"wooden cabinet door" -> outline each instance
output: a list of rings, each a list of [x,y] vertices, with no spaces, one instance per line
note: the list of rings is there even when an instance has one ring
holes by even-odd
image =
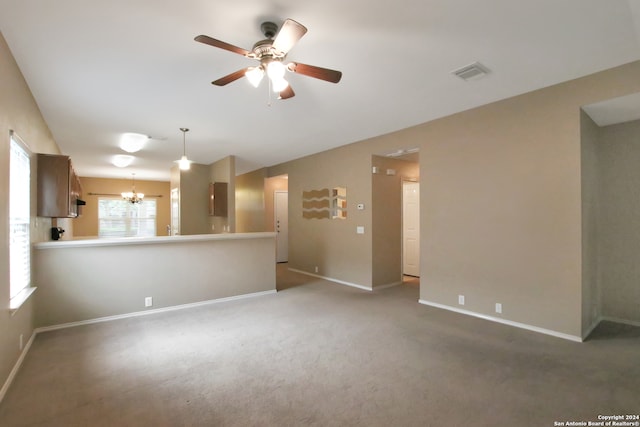
[[[42,217],[61,218],[74,218],[78,216],[78,200],[81,196],[81,188],[79,180],[72,166],[69,156],[60,155],[38,154],[37,159],[37,215]]]
[[[69,212],[69,158],[65,156],[38,154],[37,181],[37,215],[44,217],[67,217]]]
[[[209,215],[212,216],[227,217],[227,183],[219,182],[215,183],[209,183]]]

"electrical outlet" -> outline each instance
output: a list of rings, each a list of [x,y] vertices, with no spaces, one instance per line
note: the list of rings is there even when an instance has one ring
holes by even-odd
[[[464,295],[459,295],[458,298],[458,304],[460,305],[464,305],[465,303],[465,299]]]
[[[20,334],[19,339],[19,348],[21,352],[23,349],[23,334]]]
[[[496,303],[495,306],[495,312],[500,314],[501,312],[502,314],[502,304],[500,303]]]
[[[152,297],[145,297],[145,302],[144,300],[145,307],[151,307],[153,305],[153,301]]]
[[[315,273],[318,273],[319,271],[319,270],[318,266],[315,266]]]

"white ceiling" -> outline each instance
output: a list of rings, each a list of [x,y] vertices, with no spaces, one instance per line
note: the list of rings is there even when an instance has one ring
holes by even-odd
[[[640,93],[633,94],[604,101],[588,105],[583,107],[584,111],[591,117],[598,126],[606,126],[640,119]]]
[[[418,124],[463,110],[640,59],[639,0],[482,0],[403,0],[385,1],[343,0],[306,1],[124,0],[97,1],[75,0],[0,0],[0,27],[62,152],[71,156],[80,176],[127,178],[134,171],[137,178],[168,180],[169,169],[182,153],[182,127],[188,127],[187,156],[195,162],[209,164],[230,154],[238,157],[238,174]],[[204,34],[247,49],[263,37],[258,26],[267,19],[281,23],[287,17],[303,23],[309,31],[290,52],[287,59],[343,71],[342,81],[336,85],[297,74],[286,75],[297,96],[267,105],[267,87],[253,88],[243,79],[223,87],[212,86],[209,82],[255,62],[244,57],[193,41],[194,36]],[[133,131],[160,138],[150,140],[131,166],[122,170],[111,165],[112,156],[123,153],[118,146],[120,134]],[[462,81],[449,72],[477,60],[492,71],[487,77],[471,82]]]

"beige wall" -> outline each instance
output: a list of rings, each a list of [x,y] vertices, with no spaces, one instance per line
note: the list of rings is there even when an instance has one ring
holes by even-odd
[[[192,163],[190,170],[182,171],[176,166],[171,168],[170,189],[179,188],[180,235],[215,234],[226,232],[235,232],[235,156],[229,156],[210,165],[205,165]],[[227,217],[217,217],[209,216],[209,184],[214,182],[224,182],[228,184],[227,211]]]
[[[275,291],[275,246],[273,233],[257,233],[253,235],[212,236],[207,239],[190,240],[190,236],[167,237],[161,242],[138,244],[125,241],[119,246],[59,246],[67,243],[76,244],[79,242],[61,242],[53,248],[36,248],[34,259],[38,280],[41,284],[39,289],[40,297],[37,301],[36,321],[37,327],[43,327],[180,305],[267,291]],[[149,309],[144,307],[145,297],[153,297],[153,306]]]
[[[380,172],[371,175],[372,183],[372,204],[370,208],[372,212],[372,281],[373,287],[401,282],[402,277],[402,180],[412,179],[417,180],[419,176],[419,163],[405,161],[378,156],[372,156],[371,167],[378,167]],[[396,170],[395,175],[386,175],[387,168]]]
[[[98,200],[101,195],[118,195],[123,192],[130,191],[132,186],[132,179],[113,179],[81,177],[80,179],[83,190],[83,199],[88,203],[81,208],[81,215],[73,220],[74,237],[98,236]],[[137,192],[145,194],[145,201],[149,198],[155,198],[157,211],[156,228],[157,236],[167,236],[167,227],[170,223],[170,182],[135,180],[135,187]],[[68,240],[66,234],[62,240]]]
[[[319,275],[370,288],[372,284],[372,268],[371,215],[369,210],[357,211],[355,206],[359,203],[371,206],[371,151],[363,144],[352,144],[268,168],[270,177],[288,174],[289,228],[289,267],[314,274],[317,265]],[[334,187],[347,187],[347,218],[343,220],[315,219],[303,219],[302,214],[302,192]],[[365,226],[365,234],[356,234],[356,226]]]
[[[582,264],[580,106],[640,90],[640,61],[631,64],[478,108],[423,125],[415,129],[418,138],[425,142],[421,148],[421,190],[424,195],[421,205],[422,228],[421,299],[457,308],[457,294],[466,295],[465,309],[485,315],[496,316],[493,305],[499,301],[503,306],[502,318],[578,337],[582,337]]]
[[[640,324],[640,192],[640,120],[600,128],[598,157],[600,169],[600,198],[598,248],[598,271],[601,282],[602,314],[605,318],[636,322]]]
[[[599,128],[587,114],[581,111],[580,119],[581,125],[581,157],[582,205],[582,324],[583,336],[595,326],[601,314],[601,306],[599,298],[600,292],[598,273],[598,252],[600,241],[600,232],[598,224],[600,213],[600,199],[599,190],[600,180],[599,151],[600,143]]]
[[[266,231],[265,224],[265,181],[266,169],[262,168],[252,172],[237,176],[235,182],[236,225],[236,233]]]
[[[235,193],[235,156],[229,156],[210,165],[209,176],[209,182],[225,182],[228,184],[227,205],[227,217],[216,217],[212,216],[208,218],[208,223],[212,233],[232,232],[236,232]]]
[[[311,273],[315,265],[321,265],[321,275],[371,287],[373,266],[370,210],[355,211],[355,203],[371,204],[372,189],[369,160],[371,155],[400,148],[420,147],[421,219],[421,299],[426,302],[467,310],[481,315],[498,317],[494,310],[496,301],[503,304],[502,319],[581,338],[583,330],[582,307],[582,223],[580,106],[640,91],[640,61],[623,66],[467,111],[403,130],[275,166],[269,169],[269,176],[289,173],[290,266]],[[301,219],[301,191],[346,185],[349,199],[349,216],[346,221],[306,220]],[[364,236],[355,234],[356,224],[366,227]],[[456,304],[460,293],[467,297],[463,308]]]
[[[190,169],[185,171],[180,171],[180,235],[187,235],[206,234],[211,233],[211,228],[209,224],[209,180],[210,166],[192,163]]]
[[[37,292],[12,316],[9,310],[9,249],[7,232],[9,227],[9,131],[14,130],[25,142],[33,153],[60,154],[60,151],[50,132],[28,87],[4,39],[0,33],[0,224],[0,239],[3,243],[0,247],[0,391],[20,355],[19,336],[23,334],[25,345],[31,336],[34,329],[34,321],[33,300],[39,297]],[[35,217],[36,207],[36,164],[35,159],[32,163],[32,189],[31,205],[32,219],[31,238],[33,242],[48,240],[51,219]]]

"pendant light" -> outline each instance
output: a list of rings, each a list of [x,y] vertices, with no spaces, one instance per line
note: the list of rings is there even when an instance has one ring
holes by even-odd
[[[186,152],[186,132],[190,131],[189,130],[188,128],[179,128],[181,129],[179,130],[183,132],[183,154],[181,158],[182,159],[175,161],[179,164],[179,168],[182,170],[189,170],[191,161],[187,159]]]

